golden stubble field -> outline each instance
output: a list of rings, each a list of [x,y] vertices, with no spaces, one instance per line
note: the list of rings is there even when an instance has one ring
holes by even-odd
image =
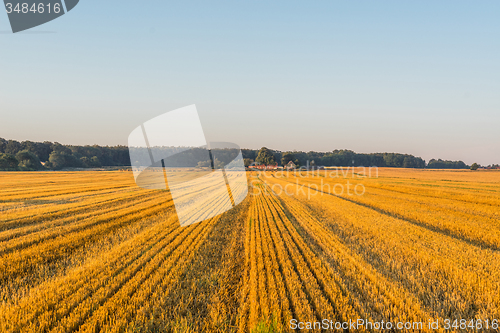
[[[454,319],[500,319],[500,171],[443,171],[396,169],[380,169],[369,178],[359,170],[349,173],[335,173],[331,170],[307,174],[249,173],[250,193],[243,203],[220,216],[186,227],[179,226],[169,191],[139,189],[135,184],[131,172],[68,172],[0,173],[0,332],[267,332],[290,331],[290,319],[302,322],[357,320],[403,322]],[[456,327],[450,331],[472,331]]]

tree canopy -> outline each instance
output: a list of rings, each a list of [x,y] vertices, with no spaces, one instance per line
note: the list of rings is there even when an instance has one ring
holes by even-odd
[[[33,153],[26,149],[19,152],[15,155],[15,157],[18,162],[18,166],[20,170],[29,171],[33,171],[42,169],[43,167],[38,157]]]
[[[281,159],[281,164],[284,166],[288,164],[290,161],[294,161],[296,158],[293,152],[284,152]]]
[[[40,142],[7,140],[0,138],[0,170],[37,170],[41,168],[41,163],[45,164],[42,168],[57,170],[65,168],[92,168],[104,166],[130,166],[130,158],[128,146],[107,146],[89,145],[83,146],[65,145],[55,142]],[[293,161],[297,166],[311,164],[313,160],[317,166],[368,166],[391,167],[448,169],[466,169],[470,167],[462,161],[447,161],[439,159],[431,159],[427,165],[422,158],[407,154],[393,153],[379,153],[363,154],[348,150],[335,150],[328,152],[313,152],[292,151],[282,152],[263,147],[259,150],[247,149],[241,149],[246,166],[254,161],[259,164],[273,165],[278,161],[285,166],[289,161]],[[206,159],[206,149],[194,148],[182,153],[176,161],[186,166],[197,166],[198,162]],[[235,149],[213,149],[211,154],[225,165],[235,158]],[[166,147],[164,148],[176,151],[174,147]]]
[[[5,153],[0,153],[0,170],[7,171],[13,171],[18,170],[18,165],[19,163],[15,156],[11,154]]]
[[[271,150],[266,147],[262,147],[258,153],[256,160],[257,163],[265,165],[272,165],[276,164],[276,161],[274,155],[271,151]]]
[[[439,160],[433,159],[431,159],[428,164],[426,168],[433,169],[466,169],[469,167],[462,161],[453,161],[438,159]]]

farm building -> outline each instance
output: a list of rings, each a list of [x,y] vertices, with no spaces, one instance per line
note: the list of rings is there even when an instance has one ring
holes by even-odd
[[[296,164],[292,161],[290,161],[283,167],[287,170],[297,169],[296,168]]]
[[[257,165],[253,164],[248,167],[249,169],[256,170],[276,170],[278,169],[278,165],[277,163],[274,165]]]

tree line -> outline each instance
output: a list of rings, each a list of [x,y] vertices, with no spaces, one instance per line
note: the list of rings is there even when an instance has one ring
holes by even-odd
[[[344,167],[351,166],[367,166],[388,167],[411,168],[448,169],[468,169],[470,167],[462,161],[445,161],[441,159],[432,159],[428,163],[420,157],[416,157],[408,154],[392,153],[359,153],[349,150],[334,150],[330,152],[317,152],[311,151],[307,152],[297,151],[282,152],[264,147],[259,150],[255,150],[243,149],[243,155],[247,166],[253,163],[269,165],[280,164],[284,166],[291,161],[298,167],[307,165],[312,166],[340,166]]]
[[[47,169],[50,170],[60,170],[64,168],[92,168],[104,166],[130,166],[130,161],[128,147],[124,146],[113,146],[115,147],[92,145],[94,146],[83,146],[63,145],[57,142],[40,142],[7,140],[0,138],[0,170],[9,171],[30,171]]]
[[[64,168],[94,168],[104,166],[131,166],[128,146],[103,146],[95,145],[89,146],[63,145],[57,142],[40,142],[7,140],[0,138],[0,169],[5,171],[50,170],[60,170]],[[349,150],[334,150],[330,152],[310,152],[294,151],[282,152],[264,147],[259,150],[247,149],[241,149],[246,167],[252,163],[271,165],[277,164],[285,165],[291,161],[298,167],[307,165],[328,166],[368,166],[414,168],[449,169],[465,169],[470,167],[461,161],[448,161],[432,159],[427,164],[422,158],[407,154],[393,153],[359,153]],[[176,162],[188,166],[200,166],[200,161],[205,161],[207,154],[206,150],[194,148],[182,153]],[[229,149],[213,152],[214,159],[227,163],[235,157],[234,151]],[[177,148],[162,147],[161,149],[171,149],[173,154]]]

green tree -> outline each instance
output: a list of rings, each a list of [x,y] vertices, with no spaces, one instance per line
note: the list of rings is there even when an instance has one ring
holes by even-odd
[[[197,165],[197,167],[202,168],[211,168],[211,161],[209,160],[205,161],[199,161]]]
[[[5,153],[11,154],[14,155],[18,153],[18,152],[22,150],[22,148],[21,144],[17,141],[13,140],[9,140],[6,145],[5,148]]]
[[[53,151],[49,156],[49,162],[47,166],[55,170],[59,170],[65,167],[66,167],[66,160],[65,155],[63,152],[57,151]]]
[[[244,163],[245,167],[247,167],[251,165],[254,161],[253,159],[248,158],[244,158]]]
[[[87,157],[85,156],[80,158],[81,163],[84,168],[89,168],[91,165],[90,159]]]
[[[414,168],[415,166],[415,164],[413,158],[409,156],[405,156],[403,162],[403,167],[406,168]]]
[[[214,168],[216,169],[220,169],[224,168],[225,164],[225,163],[216,158],[214,160]]]
[[[6,140],[2,138],[0,138],[0,153],[4,153],[5,151],[6,146],[7,144],[7,140]]]
[[[18,161],[15,157],[14,155],[5,153],[0,153],[0,170],[5,171],[14,171],[18,170]]]
[[[218,159],[216,157],[213,162],[214,168],[217,169],[223,169],[226,164]],[[202,161],[198,162],[197,167],[204,168],[211,168],[212,166],[212,162],[209,160],[205,161]]]
[[[470,168],[470,169],[475,171],[476,170],[480,167],[479,166],[477,163],[473,163]]]
[[[98,157],[97,156],[93,156],[90,160],[92,166],[95,167],[101,167],[102,165]]]
[[[22,150],[16,154],[16,158],[19,164],[18,165],[21,170],[29,171],[33,171],[42,169],[42,166],[38,157],[32,152],[28,150]]]
[[[273,153],[266,147],[262,147],[260,150],[256,159],[256,162],[260,164],[268,165],[272,165],[276,164],[276,162]]]
[[[291,161],[295,160],[296,158],[293,152],[284,152],[281,159],[281,164],[284,166],[290,162]]]
[[[43,142],[45,143],[35,142],[33,143],[28,141],[22,143],[22,147],[27,147],[22,149],[27,149],[35,154],[39,159],[39,160],[43,162],[48,161],[50,153],[52,152],[51,145],[51,143]]]

